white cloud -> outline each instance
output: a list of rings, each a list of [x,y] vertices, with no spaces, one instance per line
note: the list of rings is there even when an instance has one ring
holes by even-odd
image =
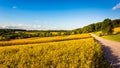
[[[18,7],[16,6],[11,7],[14,9],[15,9]]]
[[[120,8],[120,3],[117,4],[117,5],[112,8],[112,10],[116,10]]]
[[[7,25],[9,24],[5,25],[0,25],[0,29],[7,29],[5,28],[10,29],[20,29],[33,30],[59,30],[57,28],[48,26],[36,25],[38,24],[32,25],[20,24],[13,24]]]

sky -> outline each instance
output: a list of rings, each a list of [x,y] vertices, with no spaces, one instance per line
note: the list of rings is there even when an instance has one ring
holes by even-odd
[[[120,0],[0,0],[0,28],[8,28],[19,29],[36,30],[70,30],[83,27],[92,23],[100,22],[107,18],[114,19],[120,19]]]

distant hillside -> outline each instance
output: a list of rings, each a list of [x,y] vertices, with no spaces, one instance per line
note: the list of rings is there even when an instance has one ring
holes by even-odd
[[[70,30],[27,30],[27,32],[68,32]]]
[[[120,19],[110,20],[112,19],[105,19],[105,20],[101,22],[97,22],[83,27],[84,28],[78,28],[71,31],[72,32],[74,32],[74,34],[85,33],[93,32],[97,31],[101,31],[106,32],[106,31],[111,32],[109,31],[116,27],[120,27]]]
[[[0,31],[0,32],[3,31],[26,31],[28,30],[22,29],[5,29],[1,28]]]

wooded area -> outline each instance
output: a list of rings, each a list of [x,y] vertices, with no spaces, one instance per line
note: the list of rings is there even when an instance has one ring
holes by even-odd
[[[105,19],[104,21],[91,24],[82,28],[79,28],[72,31],[76,34],[77,33],[88,33],[92,32],[101,31],[104,33],[106,33],[111,34],[113,29],[113,28],[120,27],[120,19],[113,20],[109,19]]]

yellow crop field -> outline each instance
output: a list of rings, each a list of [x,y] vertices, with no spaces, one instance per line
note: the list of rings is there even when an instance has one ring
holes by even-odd
[[[116,27],[118,28],[114,28],[113,31],[114,31],[113,34],[119,33],[120,31],[120,27]]]
[[[22,45],[16,46],[18,45],[10,46],[0,47],[0,67],[3,68],[108,68],[107,64],[103,56],[103,53],[100,45],[96,42],[95,42],[93,38],[89,38],[87,39],[72,40],[57,42],[44,43],[36,44],[30,44]]]
[[[51,37],[47,37],[41,38],[42,37],[31,38],[23,39],[19,39],[8,41],[0,41],[0,46],[4,46],[13,45],[28,44],[39,43],[49,42],[60,41],[68,40],[77,39],[89,38],[92,37],[88,34],[76,34],[76,35],[62,36]]]

